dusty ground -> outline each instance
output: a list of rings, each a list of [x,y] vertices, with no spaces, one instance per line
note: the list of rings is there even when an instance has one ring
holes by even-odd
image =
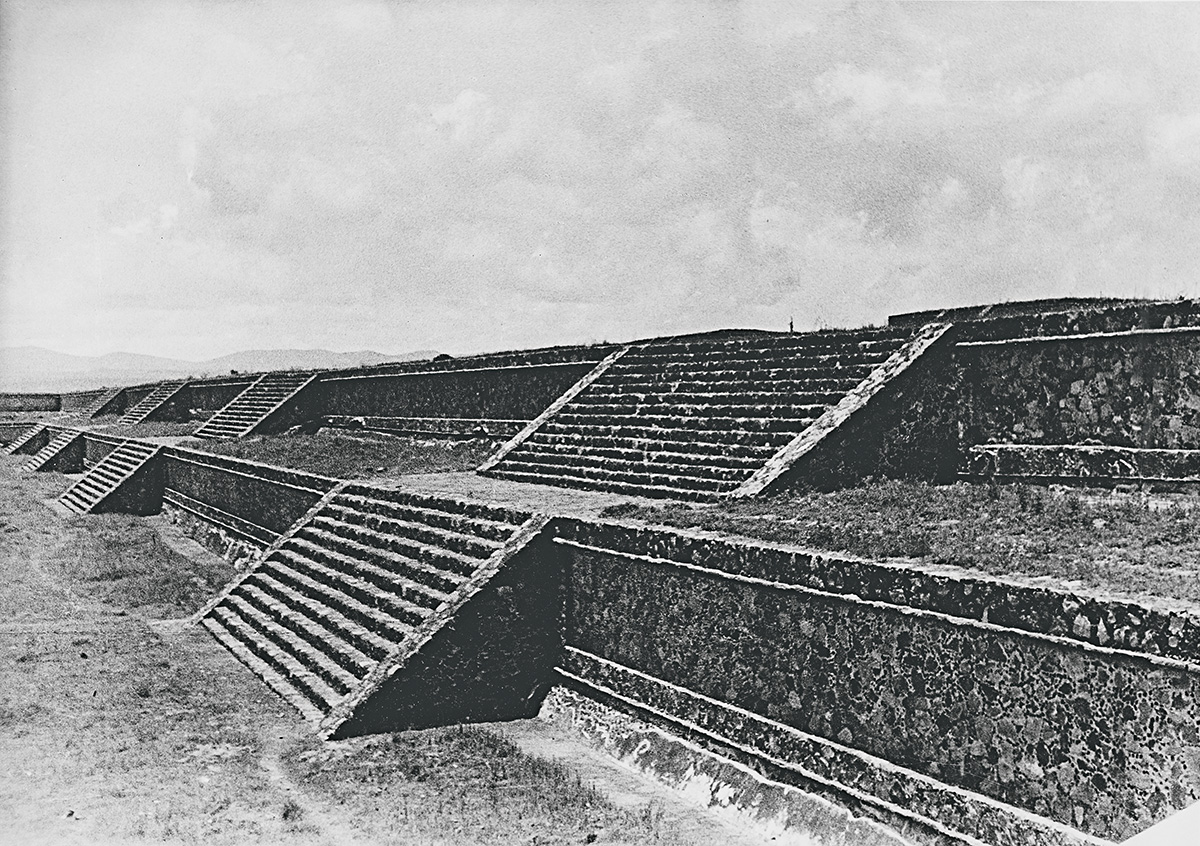
[[[59,517],[43,503],[66,488],[58,474],[18,474],[23,458],[0,456],[0,556],[5,578],[0,593],[0,844],[205,843],[391,844],[756,843],[752,836],[732,831],[714,818],[535,721],[478,728],[413,732],[332,744],[317,742],[296,714],[198,628],[179,620],[221,576],[221,563],[159,523],[168,543],[149,543],[144,523],[121,517]]]

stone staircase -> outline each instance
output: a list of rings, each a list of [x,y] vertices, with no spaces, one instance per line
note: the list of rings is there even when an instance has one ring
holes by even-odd
[[[50,440],[48,444],[35,454],[33,458],[21,468],[24,472],[34,472],[41,469],[77,439],[83,436],[83,431],[74,429],[58,430]]]
[[[85,418],[90,418],[95,417],[101,414],[109,404],[113,402],[125,389],[123,388],[113,388],[107,390],[84,409],[82,413]]]
[[[195,437],[212,439],[241,437],[249,434],[275,412],[294,397],[316,377],[313,372],[271,372],[260,377],[236,398],[195,431]]]
[[[11,455],[17,454],[25,448],[33,441],[44,434],[47,428],[45,424],[38,423],[31,426],[20,434],[12,441],[4,447],[4,452]]]
[[[702,338],[656,341],[636,347],[612,363],[604,373],[516,445],[507,445],[501,456],[481,466],[481,474],[511,480],[675,499],[708,500],[730,493],[872,373],[913,335],[911,328],[709,339]]]
[[[160,382],[153,391],[133,406],[127,409],[118,422],[122,425],[133,425],[141,422],[170,399],[186,384],[187,380]]]
[[[195,617],[219,642],[311,720],[322,721],[325,734],[334,733],[387,675],[384,664],[392,668],[422,646],[528,537],[519,531],[530,522],[530,515],[484,505],[344,484],[329,494],[266,551],[257,565],[233,582]]]
[[[105,500],[114,494],[155,456],[161,447],[156,444],[134,440],[126,440],[106,456],[77,481],[57,501],[71,512],[82,514],[100,510]]]

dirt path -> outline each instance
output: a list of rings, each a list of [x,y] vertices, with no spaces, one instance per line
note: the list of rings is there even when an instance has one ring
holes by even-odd
[[[0,456],[0,564],[5,578],[0,590],[0,844],[114,844],[133,843],[274,844],[568,844],[756,844],[758,838],[731,830],[717,818],[534,720],[494,727],[520,747],[573,768],[568,778],[544,764],[507,757],[499,764],[460,756],[463,740],[446,729],[323,745],[296,713],[198,627],[148,619],[137,610],[96,600],[102,582],[70,581],[63,567],[100,548],[88,545],[106,518],[59,516],[42,503],[65,489],[63,476],[16,473],[23,460]],[[199,560],[213,556],[153,519],[174,552]],[[581,784],[612,800],[591,801]]]

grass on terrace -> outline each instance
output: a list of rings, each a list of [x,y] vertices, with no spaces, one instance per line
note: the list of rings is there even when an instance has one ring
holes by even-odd
[[[255,436],[223,441],[188,441],[181,446],[337,478],[364,479],[421,473],[470,471],[481,463],[498,447],[495,441],[484,439],[458,440],[438,440],[366,432],[353,434],[323,429],[314,434],[294,433],[271,436]]]
[[[908,558],[953,565],[997,575],[1047,576],[1109,591],[1166,597],[1200,604],[1200,501],[1181,496],[1152,502],[1139,496],[1015,485],[936,485],[882,480],[856,488],[827,493],[800,493],[771,499],[720,503],[714,506],[669,505],[644,507],[614,506],[604,515],[734,534],[870,558]]]

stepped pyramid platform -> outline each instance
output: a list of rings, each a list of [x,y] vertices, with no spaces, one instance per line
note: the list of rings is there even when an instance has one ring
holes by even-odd
[[[914,326],[791,335],[761,334],[752,336],[658,340],[634,346],[604,362],[568,395],[479,468],[481,474],[503,479],[648,496],[703,501],[734,493],[784,449],[885,365],[914,337]]]
[[[32,459],[20,468],[26,472],[32,472],[45,470],[58,469],[56,459],[67,449],[84,437],[84,431],[75,429],[57,430],[46,446],[37,452]],[[77,461],[82,462],[82,455]]]
[[[174,396],[187,384],[187,380],[161,382],[153,391],[127,410],[118,421],[122,425],[132,425],[142,422]]]
[[[124,392],[125,388],[113,388],[107,390],[84,409],[82,413],[85,418],[91,418],[99,416],[105,413],[108,406]]]
[[[293,399],[317,377],[314,372],[270,372],[260,377],[233,400],[195,431],[194,437],[211,439],[243,437],[258,429],[265,421]]]
[[[35,453],[47,444],[50,436],[47,425],[43,423],[38,423],[32,425],[21,433],[12,441],[4,447],[4,451],[10,455],[26,453]]]
[[[80,514],[113,511],[132,513],[147,513],[146,508],[137,504],[144,500],[137,488],[153,481],[149,478],[152,460],[161,448],[158,444],[134,440],[125,440],[77,481],[57,501],[69,511]]]
[[[529,578],[529,569],[545,565],[529,546],[547,522],[546,518],[494,506],[346,483],[333,490],[266,551],[257,564],[232,583],[195,617],[224,646],[331,737],[534,715],[549,676],[534,669],[552,664],[560,600],[552,578]]]

